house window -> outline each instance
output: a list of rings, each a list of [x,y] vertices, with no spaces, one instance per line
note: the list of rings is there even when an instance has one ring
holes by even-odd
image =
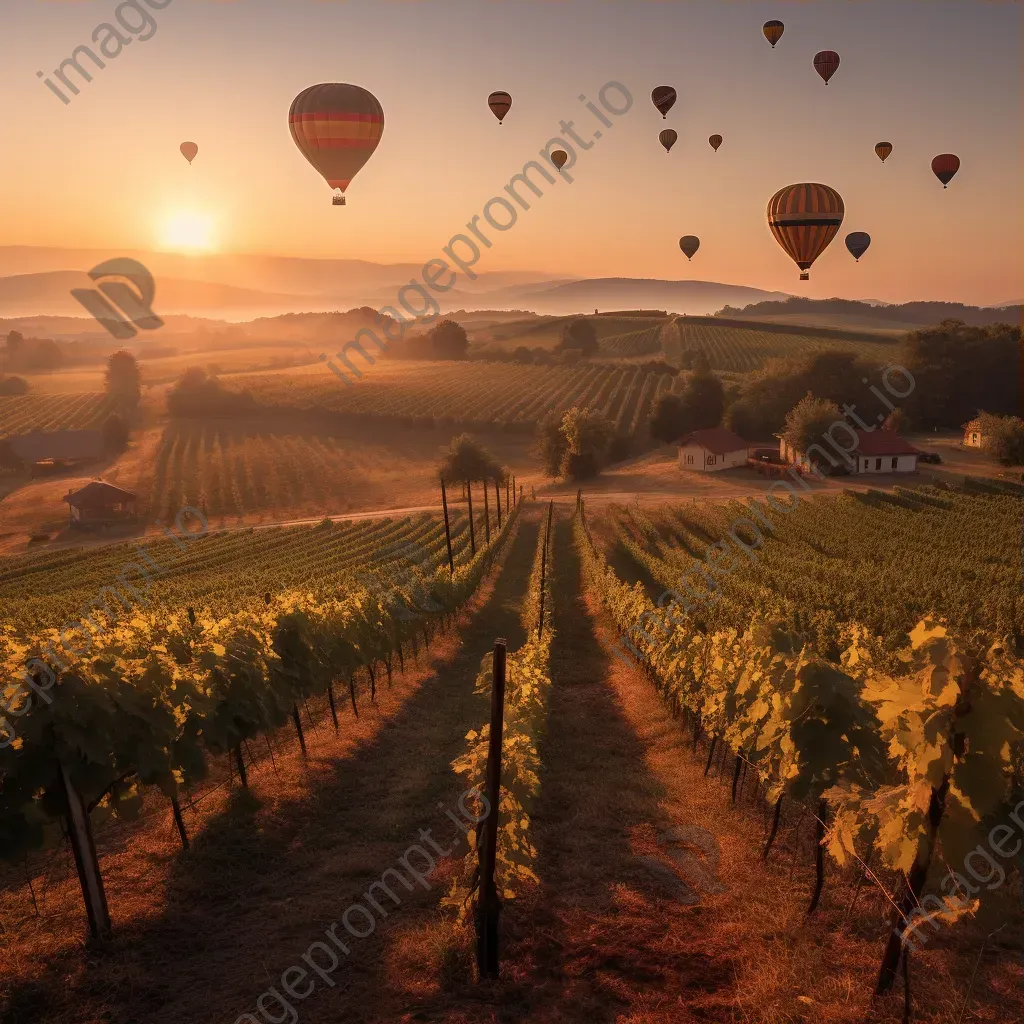
[[[692,465],[693,463],[693,455],[689,453],[686,457],[686,464],[688,465]]]
[[[865,458],[864,463],[864,469],[866,472],[869,468],[869,460]]]
[[[976,433],[972,433],[972,443],[977,443],[978,441],[978,434]]]
[[[707,465],[714,465],[716,462],[716,455],[709,455],[707,459]]]
[[[892,458],[891,467],[895,471],[898,467],[898,460],[897,456]]]
[[[882,467],[882,461],[881,457],[876,459],[875,470],[880,471]]]

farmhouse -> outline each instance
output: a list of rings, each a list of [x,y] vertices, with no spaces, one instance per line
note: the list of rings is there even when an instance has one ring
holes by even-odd
[[[966,446],[980,448],[982,444],[983,437],[980,419],[976,418],[963,425],[963,444]]]
[[[96,480],[65,496],[64,501],[69,504],[70,524],[86,527],[91,526],[102,526],[133,520],[136,515],[138,498],[135,494],[100,480]]]
[[[747,464],[748,444],[742,437],[723,427],[716,427],[692,432],[679,440],[679,465],[682,470],[701,472],[712,472]]]
[[[848,471],[855,474],[917,472],[918,460],[921,453],[896,433],[887,429],[866,430],[849,428],[849,434],[856,434],[857,442],[853,449],[836,447],[827,449],[822,445],[812,445],[808,452],[800,453],[784,439],[780,437],[780,453],[783,460],[804,469],[810,469],[812,460],[810,451],[817,448],[818,452],[813,458],[814,463],[827,472],[829,467],[845,466]]]
[[[34,431],[28,434],[8,436],[0,439],[0,465],[23,470],[57,466],[72,466],[102,457],[104,450],[104,440],[102,432],[97,430],[62,430],[51,432]]]

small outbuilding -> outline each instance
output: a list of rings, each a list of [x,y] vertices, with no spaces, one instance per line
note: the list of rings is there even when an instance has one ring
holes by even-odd
[[[976,418],[963,425],[963,445],[970,447],[981,448],[983,440],[981,420]]]
[[[692,432],[679,440],[679,467],[685,471],[710,472],[746,465],[748,452],[748,442],[738,435],[723,427],[715,427]]]
[[[64,501],[69,504],[70,521],[72,525],[86,527],[111,525],[116,523],[131,522],[137,515],[137,495],[100,480],[96,480],[65,496]]]

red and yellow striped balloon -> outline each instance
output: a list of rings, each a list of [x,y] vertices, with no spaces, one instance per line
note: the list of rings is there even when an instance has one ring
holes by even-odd
[[[296,145],[309,162],[325,179],[330,187],[344,192],[356,174],[365,164],[379,143],[384,128],[384,113],[378,100],[368,91],[358,86],[347,84],[322,84],[308,87],[296,97],[289,112],[289,126]],[[344,196],[336,198],[336,202],[344,203]]]
[[[769,228],[781,247],[797,264],[801,271],[800,280],[809,280],[809,268],[830,243],[838,232],[844,217],[844,204],[841,196],[833,189],[820,183],[799,183],[780,189],[768,203],[767,214]]]

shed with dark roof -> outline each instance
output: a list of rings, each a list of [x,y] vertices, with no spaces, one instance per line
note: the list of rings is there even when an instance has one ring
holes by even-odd
[[[69,504],[70,519],[72,524],[89,525],[101,525],[133,519],[137,514],[138,495],[100,480],[95,480],[65,496],[64,501]]]

